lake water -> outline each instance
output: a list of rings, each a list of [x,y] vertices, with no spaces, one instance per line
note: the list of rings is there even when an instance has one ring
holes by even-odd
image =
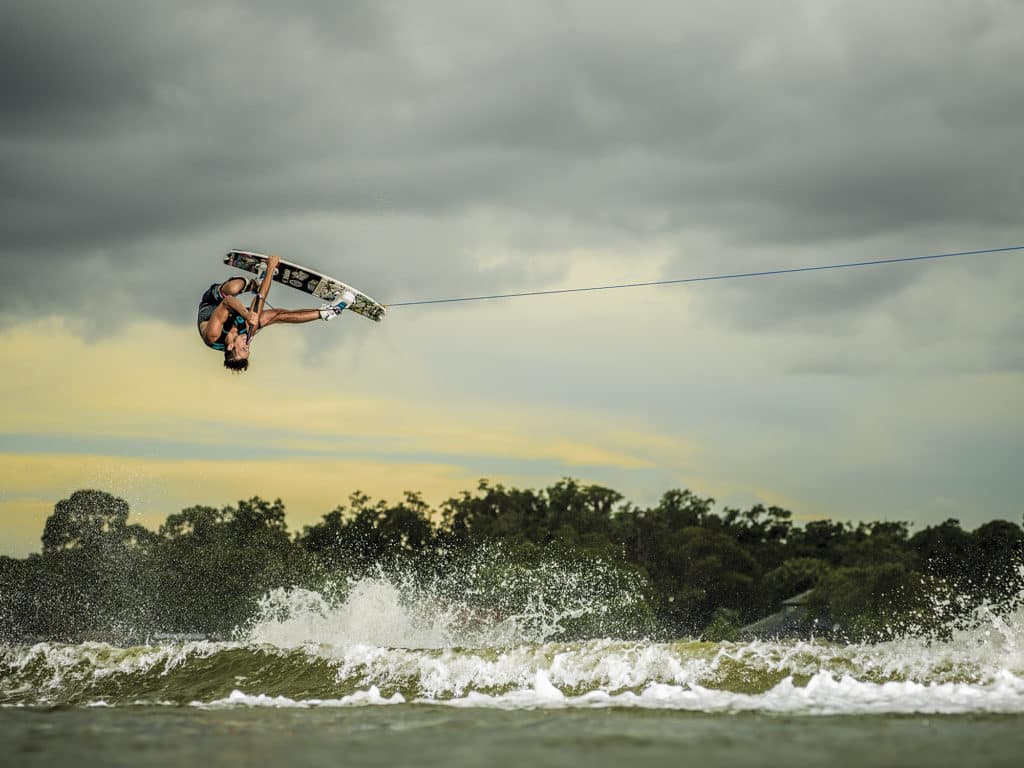
[[[525,710],[459,709],[429,705],[296,710],[239,707],[213,710],[173,707],[146,707],[48,711],[0,710],[0,764],[15,766],[242,766],[246,765],[371,766],[590,766],[594,768],[646,765],[725,767],[773,765],[800,766],[1019,766],[1024,749],[1024,719],[1017,715],[899,716],[782,716],[766,714],[704,714],[672,711],[604,710]]]
[[[778,765],[1021,765],[1024,752],[1024,612],[978,616],[973,626],[939,640],[907,639],[884,643],[849,645],[815,641],[725,643],[598,640],[553,643],[522,623],[480,629],[408,600],[389,582],[371,580],[359,585],[337,604],[309,591],[283,592],[266,600],[257,619],[231,642],[161,642],[124,647],[115,643],[0,645],[0,765],[206,765],[265,764],[425,766],[498,765],[625,765],[630,763],[707,766]]]

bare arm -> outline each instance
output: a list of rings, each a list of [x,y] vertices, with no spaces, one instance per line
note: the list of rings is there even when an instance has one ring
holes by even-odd
[[[228,307],[234,312],[240,315],[249,323],[252,318],[250,308],[246,307],[241,300],[234,295],[225,295],[222,295],[222,303]]]
[[[221,300],[202,327],[202,334],[209,343],[217,342],[232,311],[242,317],[250,323],[250,311],[237,296],[244,289],[247,283],[245,279],[237,277],[229,279],[220,285]]]
[[[254,298],[246,318],[250,339],[254,336],[260,327],[260,317],[269,292],[274,274],[280,262],[280,257],[272,253],[268,258],[266,271],[256,297]]]

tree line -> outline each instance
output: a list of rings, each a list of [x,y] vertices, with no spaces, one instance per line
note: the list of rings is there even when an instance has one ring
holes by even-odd
[[[666,638],[700,636],[715,640],[734,638],[739,627],[775,611],[781,600],[811,589],[808,618],[819,631],[844,640],[880,639],[908,631],[942,632],[967,620],[981,603],[998,610],[1016,605],[1024,589],[1024,528],[998,519],[968,532],[954,518],[913,533],[906,522],[794,522],[790,511],[775,506],[715,510],[715,501],[678,488],[665,493],[656,506],[639,508],[613,489],[566,479],[540,490],[511,488],[485,481],[434,508],[410,491],[397,504],[374,500],[359,492],[301,532],[288,531],[284,503],[255,497],[226,507],[194,506],[168,516],[157,531],[129,522],[128,502],[99,490],[79,490],[57,503],[42,533],[42,552],[23,559],[0,557],[0,639],[10,643],[45,639],[71,641],[92,637],[137,641],[155,632],[227,635],[250,619],[259,598],[277,587],[321,588],[368,574],[395,571],[465,589],[466,558],[483,547],[496,547],[495,580],[502,568],[532,568],[542,557],[585,569],[598,565],[629,576],[637,594],[613,631],[619,634]],[[577,636],[612,631],[582,619],[566,631]]]

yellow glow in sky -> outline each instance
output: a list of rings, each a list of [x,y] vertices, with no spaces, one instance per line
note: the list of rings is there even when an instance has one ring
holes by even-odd
[[[136,520],[155,528],[167,515],[194,504],[225,505],[254,495],[285,500],[293,530],[314,522],[357,490],[396,502],[405,490],[420,491],[433,504],[474,487],[481,476],[543,486],[565,474],[586,475],[588,466],[632,471],[693,462],[697,449],[682,440],[645,432],[605,414],[553,410],[524,404],[500,409],[376,393],[373,381],[350,377],[342,385],[326,371],[310,374],[284,332],[260,340],[259,374],[233,377],[190,334],[158,324],[134,324],[98,341],[81,342],[63,321],[53,319],[12,327],[0,334],[0,352],[16,374],[0,378],[0,401],[18,404],[3,411],[0,430],[8,439],[0,459],[0,526],[4,532],[2,552],[21,553],[37,548],[43,525],[55,502],[82,487],[104,490],[128,500]],[[488,458],[509,469],[495,473],[474,465]],[[140,355],[139,338],[160,353]]]

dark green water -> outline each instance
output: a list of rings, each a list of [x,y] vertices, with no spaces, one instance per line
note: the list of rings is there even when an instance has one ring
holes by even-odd
[[[163,642],[127,647],[105,643],[0,645],[0,766],[373,766],[570,766],[630,768],[653,765],[735,768],[745,766],[1024,766],[1024,610],[985,618],[938,641],[912,637],[875,644],[837,644],[817,640],[721,642],[596,639],[560,643],[520,632],[462,635],[433,603],[405,599],[393,585],[373,580],[356,586],[343,604],[333,604],[314,593],[294,591],[277,596],[243,636],[229,642]]]
[[[623,710],[499,711],[418,705],[304,710],[242,708],[211,710],[171,707],[141,707],[116,709],[0,710],[0,766],[248,766],[252,765],[365,766],[549,766],[586,765],[594,768],[644,765],[699,766],[703,768],[774,765],[797,766],[1021,766],[1024,753],[1024,715],[789,717],[760,714],[721,715]]]

